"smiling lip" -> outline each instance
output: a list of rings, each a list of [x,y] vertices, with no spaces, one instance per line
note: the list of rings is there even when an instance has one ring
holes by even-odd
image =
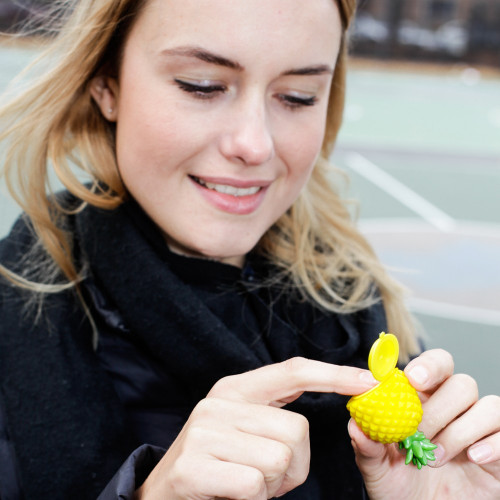
[[[200,191],[205,200],[220,210],[230,213],[240,215],[250,214],[256,210],[262,202],[266,191],[271,182],[259,180],[251,181],[224,178],[202,177],[190,176],[194,184]]]

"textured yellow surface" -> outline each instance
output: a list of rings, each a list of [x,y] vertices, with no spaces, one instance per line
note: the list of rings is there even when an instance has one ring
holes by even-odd
[[[420,400],[415,389],[411,386],[407,378],[401,370],[394,368],[390,375],[383,381],[372,389],[349,400],[347,407],[352,417],[363,431],[367,435],[373,440],[385,443],[398,442],[415,433],[422,418],[423,412]]]

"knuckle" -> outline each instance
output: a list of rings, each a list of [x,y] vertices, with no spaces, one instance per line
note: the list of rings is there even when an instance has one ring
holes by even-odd
[[[188,493],[188,486],[190,482],[189,479],[194,471],[190,471],[190,465],[189,461],[183,460],[181,456],[179,459],[175,461],[173,465],[168,474],[169,485],[173,493],[182,498]]]
[[[240,478],[241,482],[242,491],[244,491],[245,496],[241,498],[258,498],[262,497],[263,493],[266,492],[266,487],[264,475],[257,469],[253,468],[249,468],[246,472],[243,477]]]
[[[469,375],[460,373],[453,375],[452,379],[455,384],[460,388],[463,394],[469,397],[473,401],[477,401],[478,397],[478,386],[476,380]]]
[[[205,398],[198,402],[191,414],[191,419],[196,421],[209,419],[216,415],[220,414],[223,410],[223,403],[221,399],[210,397],[212,398]]]
[[[454,359],[451,353],[442,349],[439,349],[439,350],[444,361],[446,361],[449,366],[450,366],[452,371],[454,370],[454,366],[455,364]]]
[[[436,356],[438,356],[444,360],[448,361],[449,362],[453,362],[453,357],[450,352],[447,351],[441,348],[437,348],[432,351],[433,352],[434,352]]]
[[[486,407],[491,414],[497,415],[499,419],[500,417],[500,396],[494,395],[488,395],[483,397],[478,401],[481,405]]]
[[[308,462],[302,467],[296,469],[294,474],[293,477],[290,477],[289,480],[291,484],[294,488],[302,484],[307,480],[309,473],[309,462]]]
[[[234,378],[237,376],[231,375],[222,378],[217,381],[213,386],[209,393],[209,396],[214,397],[223,395],[229,391],[234,387]]]
[[[306,368],[308,361],[306,358],[297,356],[286,360],[281,363],[283,370],[292,377],[305,368]]]
[[[304,416],[300,414],[294,414],[293,421],[294,419],[294,424],[295,429],[292,435],[293,439],[293,442],[297,444],[301,444],[309,440],[309,423],[308,419]]]
[[[443,428],[444,424],[440,415],[439,415],[434,412],[427,412],[427,414],[424,410],[424,416],[422,420],[422,429],[425,429],[424,433],[429,436],[432,432],[432,435],[437,432]]]
[[[449,352],[445,350],[440,348],[436,348],[425,352],[422,356],[425,357],[429,357],[432,366],[444,366],[449,367],[452,373],[454,367],[454,361],[453,357]]]
[[[201,448],[205,442],[207,438],[207,428],[202,426],[198,424],[193,424],[185,429],[185,436],[182,448],[184,452],[188,450],[195,450]]]
[[[191,415],[192,419],[196,419],[203,418],[209,413],[210,413],[210,408],[212,404],[212,402],[210,402],[208,398],[207,398],[200,400],[191,413]]]
[[[268,454],[269,460],[269,464],[267,468],[268,470],[265,476],[277,477],[284,474],[288,469],[290,465],[293,458],[293,452],[289,447],[282,443],[275,443],[274,450]]]

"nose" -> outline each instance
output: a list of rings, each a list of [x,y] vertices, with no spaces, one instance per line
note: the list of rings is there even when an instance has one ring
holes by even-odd
[[[231,161],[242,163],[249,166],[255,166],[263,164],[273,158],[275,152],[273,136],[271,132],[267,114],[264,103],[253,102],[249,102],[233,107],[228,118],[228,126],[224,135],[221,140],[221,151],[223,155]]]

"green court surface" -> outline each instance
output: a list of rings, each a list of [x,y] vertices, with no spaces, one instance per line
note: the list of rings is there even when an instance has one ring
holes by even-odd
[[[412,71],[362,69],[357,63],[349,73],[347,106],[344,125],[332,160],[350,175],[350,195],[359,201],[360,226],[391,273],[409,288],[409,305],[425,329],[427,346],[444,348],[454,354],[457,371],[472,374],[478,381],[480,394],[500,393],[500,77],[483,77],[479,71],[468,68],[441,68],[434,73],[419,71],[416,65]]]
[[[345,122],[332,161],[350,175],[350,195],[360,201],[360,226],[391,273],[410,289],[408,304],[426,330],[426,346],[444,348],[454,354],[457,371],[471,373],[478,381],[481,394],[500,393],[500,77],[485,76],[472,68],[450,68],[424,72],[418,69],[400,71],[356,64],[349,72]],[[31,51],[0,48],[0,90],[33,55]],[[0,238],[7,232],[18,211],[0,185]]]

